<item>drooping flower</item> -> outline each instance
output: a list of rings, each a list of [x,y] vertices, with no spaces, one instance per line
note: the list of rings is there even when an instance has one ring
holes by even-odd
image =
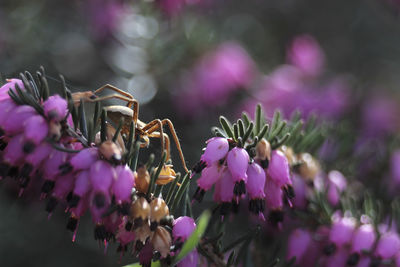
[[[202,161],[206,162],[207,166],[210,166],[215,162],[222,159],[223,158],[227,155],[229,148],[229,144],[227,139],[225,138],[219,137],[215,137],[208,140],[207,141],[207,146],[201,158]]]
[[[287,250],[288,252],[286,258],[289,260],[293,258],[294,257],[296,258],[296,262],[298,263],[302,261],[302,258],[306,252],[308,248],[308,247],[312,240],[311,235],[309,231],[300,229],[295,229],[291,234],[288,241],[288,246]]]
[[[392,232],[390,231],[381,235],[376,248],[375,253],[377,255],[384,259],[388,259],[394,257],[398,252],[400,249],[400,240],[399,236],[396,232]]]
[[[54,121],[58,121],[58,122],[66,118],[68,111],[67,104],[66,100],[58,95],[54,95],[50,97],[43,103],[43,107],[45,115],[48,119]]]

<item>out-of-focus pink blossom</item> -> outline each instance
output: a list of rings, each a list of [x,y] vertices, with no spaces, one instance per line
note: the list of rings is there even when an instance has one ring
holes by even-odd
[[[385,233],[380,237],[375,252],[376,254],[384,259],[388,259],[393,257],[399,252],[400,248],[400,240],[399,235],[395,232],[390,231]]]
[[[273,182],[273,180],[267,176],[266,182],[265,185],[265,197],[267,205],[268,208],[273,210],[277,209],[281,209],[283,206],[283,192],[281,188]]]
[[[267,171],[268,176],[270,177],[277,186],[282,187],[286,185],[291,185],[292,183],[290,176],[290,170],[288,161],[286,157],[281,150],[273,150],[271,154],[271,158]]]
[[[347,183],[346,178],[339,171],[333,170],[335,171],[330,171],[328,174],[328,185],[327,198],[330,203],[334,206],[338,204],[340,200],[340,194],[346,189]]]
[[[254,64],[252,60],[245,50],[237,43],[233,42],[227,42],[222,44],[213,51],[209,52],[199,61],[194,69],[188,74],[186,73],[181,86],[182,89],[178,91],[178,97],[182,100],[177,102],[180,104],[179,108],[188,116],[193,116],[203,112],[209,107],[213,107],[225,104],[228,99],[235,91],[248,87],[253,80],[256,72]]]
[[[309,231],[300,229],[296,229],[296,230],[292,232],[289,238],[288,243],[288,247],[287,251],[288,251],[286,258],[289,260],[293,258],[294,257],[296,257],[296,261],[297,263],[301,262],[303,256],[306,252],[311,241],[311,235]]]
[[[355,219],[350,217],[344,217],[342,218],[337,218],[332,224],[329,238],[331,242],[333,242],[336,246],[340,247],[350,242],[351,241],[356,224]]]
[[[185,241],[188,237],[189,238],[192,233],[196,227],[196,224],[193,218],[185,216],[182,216],[174,220],[172,233],[174,238],[174,240],[181,239],[181,241]]]
[[[360,253],[364,250],[366,251],[370,251],[375,242],[376,238],[375,230],[374,229],[372,225],[368,224],[364,224],[359,227],[354,233],[354,235],[352,241],[352,252],[355,252]]]
[[[302,35],[296,37],[293,42],[288,52],[288,61],[292,64],[300,69],[304,73],[311,76],[315,76],[321,73],[324,66],[325,56],[317,41],[313,37],[309,35]]]

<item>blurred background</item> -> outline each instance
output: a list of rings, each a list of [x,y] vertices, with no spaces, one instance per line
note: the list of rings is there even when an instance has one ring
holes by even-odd
[[[399,128],[400,40],[400,4],[397,0],[305,1],[284,0],[278,1],[252,0],[245,1],[179,0],[134,1],[106,0],[49,0],[23,1],[1,0],[0,5],[0,72],[3,79],[15,77],[25,69],[35,73],[39,66],[44,66],[54,91],[59,90],[59,74],[63,74],[71,90],[93,90],[108,82],[132,94],[141,103],[139,118],[144,121],[166,117],[173,121],[189,166],[193,166],[199,158],[205,140],[211,137],[210,127],[218,123],[220,113],[233,120],[244,110],[252,114],[257,103],[261,103],[269,116],[278,107],[287,118],[294,110],[301,109],[304,119],[311,114],[332,125],[320,155],[327,167],[340,169],[348,177],[374,186],[375,193],[389,197],[387,184],[396,189],[400,182],[390,171],[390,158],[398,146],[395,136]],[[0,266],[116,266],[132,262],[132,258],[126,254],[119,263],[120,255],[111,244],[107,255],[94,240],[90,219],[82,220],[75,243],[71,242],[72,236],[65,228],[67,216],[60,209],[48,220],[43,204],[26,197],[18,199],[16,188],[2,182],[0,198]],[[181,169],[175,149],[174,156],[176,169]],[[158,153],[158,145],[156,140],[151,148]],[[195,212],[201,210],[202,206],[195,206]]]

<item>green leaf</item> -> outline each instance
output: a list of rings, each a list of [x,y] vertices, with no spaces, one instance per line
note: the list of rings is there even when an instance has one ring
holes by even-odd
[[[261,126],[262,122],[262,111],[261,104],[258,104],[256,108],[255,117],[255,134],[258,134],[260,131],[262,124]]]
[[[231,126],[229,122],[224,116],[220,116],[220,123],[222,127],[226,133],[230,138],[234,138],[234,135],[232,131]]]
[[[178,255],[174,258],[172,263],[171,266],[175,265],[176,264],[180,261],[189,253],[196,247],[203,235],[207,227],[209,221],[211,217],[211,213],[209,210],[205,210],[200,216],[198,220],[196,229],[194,231],[191,236],[187,239]]]

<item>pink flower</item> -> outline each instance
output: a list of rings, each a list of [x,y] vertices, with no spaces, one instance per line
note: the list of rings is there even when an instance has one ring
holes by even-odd
[[[66,100],[58,95],[53,95],[48,98],[43,104],[44,111],[47,118],[54,121],[58,121],[58,122],[66,118],[68,111],[67,104]]]
[[[201,176],[197,181],[198,186],[203,190],[207,191],[208,190],[220,179],[221,175],[221,166],[217,163],[212,164],[214,165],[210,165],[202,171]]]
[[[248,180],[246,185],[247,191],[251,199],[256,199],[258,198],[263,199],[265,196],[264,189],[265,185],[266,175],[264,171],[260,165],[254,162],[251,164],[249,164],[247,171]]]
[[[291,179],[290,178],[290,173],[289,164],[287,159],[283,153],[279,150],[273,150],[271,154],[271,160],[268,167],[267,172],[268,176],[272,179],[274,183],[280,187],[282,187],[286,185],[291,185],[292,183]]]
[[[398,252],[400,249],[400,239],[397,233],[395,232],[385,232],[380,238],[377,245],[375,253],[384,259],[388,259],[394,257]]]
[[[2,128],[7,134],[12,135],[20,133],[24,131],[25,123],[34,116],[37,115],[36,111],[31,106],[23,105],[17,107],[10,112],[7,117],[2,126]]]
[[[97,148],[85,148],[75,155],[70,159],[70,163],[75,171],[89,169],[99,157],[98,156],[98,152]]]
[[[265,192],[265,197],[267,205],[268,208],[272,210],[278,210],[282,208],[283,206],[283,192],[280,186],[276,185],[272,179],[268,176],[267,177],[264,190]]]
[[[247,174],[246,174],[250,159],[248,154],[246,150],[242,148],[236,147],[233,148],[233,149],[228,152],[227,158],[227,162],[228,168],[232,176],[232,178],[234,182],[247,181]]]
[[[234,197],[233,191],[235,184],[231,176],[230,172],[226,169],[225,169],[222,174],[221,179],[218,180],[215,187],[214,196],[214,200],[217,202],[231,202]]]
[[[321,73],[323,69],[324,65],[325,57],[323,52],[316,40],[312,36],[306,35],[296,36],[288,52],[288,61],[303,71],[307,75],[311,76],[315,76]]]
[[[24,85],[21,79],[7,79],[7,83],[0,87],[0,101],[5,97],[9,98],[8,93],[9,92],[7,91],[12,90],[16,93],[16,89],[15,91],[16,85],[21,89],[24,89]]]
[[[47,123],[43,117],[39,115],[34,115],[36,116],[33,116],[26,122],[24,132],[26,140],[33,142],[35,145],[39,145],[44,139],[48,134],[49,128]]]
[[[375,231],[372,225],[370,224],[364,224],[359,227],[354,233],[352,241],[352,252],[355,252],[360,253],[363,251],[371,251],[372,248],[376,240],[376,236]]]
[[[202,161],[206,162],[207,166],[210,166],[215,162],[225,157],[227,154],[229,150],[229,144],[227,139],[225,138],[219,137],[215,137],[208,140],[207,141],[207,146],[201,158]]]
[[[175,241],[176,240],[180,239],[182,241],[186,241],[190,236],[195,229],[196,228],[196,224],[193,218],[185,216],[182,216],[174,220],[172,233]]]
[[[344,218],[337,218],[332,224],[329,238],[331,242],[333,242],[336,246],[340,247],[348,243],[352,240],[353,233],[355,229],[356,223],[354,218],[346,217],[342,217]]]
[[[333,170],[335,171],[330,171],[328,174],[328,188],[327,197],[330,204],[334,206],[338,204],[340,200],[340,194],[346,189],[347,183],[346,178],[338,171]]]
[[[135,179],[133,174],[130,168],[126,165],[120,165],[115,168],[116,170],[116,179],[114,179],[112,186],[112,191],[115,197],[115,199],[119,204],[123,202],[127,202],[130,201],[132,192],[132,188],[134,187],[135,183]]]
[[[286,258],[289,260],[296,256],[296,261],[297,263],[301,262],[303,256],[306,252],[311,241],[312,241],[310,232],[306,230],[299,229],[295,229],[291,234],[288,241],[288,246],[287,250],[288,252]]]

